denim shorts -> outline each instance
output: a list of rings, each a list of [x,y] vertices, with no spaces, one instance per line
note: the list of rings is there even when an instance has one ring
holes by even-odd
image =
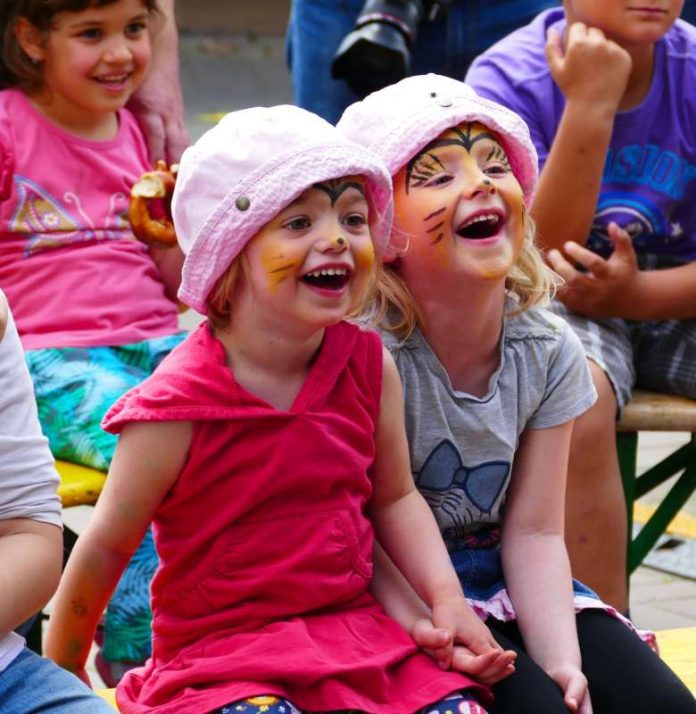
[[[114,714],[113,708],[99,697],[74,675],[59,667],[54,663],[25,648],[0,674],[0,710],[5,714]]]

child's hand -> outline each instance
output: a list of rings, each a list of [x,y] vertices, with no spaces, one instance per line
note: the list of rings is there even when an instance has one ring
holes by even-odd
[[[580,314],[595,318],[608,317],[619,317],[627,319],[641,319],[641,315],[632,312],[640,308],[642,302],[638,283],[640,276],[635,252],[630,236],[613,222],[609,224],[609,234],[614,244],[614,252],[607,260],[574,242],[568,242],[563,246],[566,257],[557,250],[550,250],[547,255],[547,259],[552,268],[564,279],[565,284],[558,288],[557,297],[570,309]],[[576,265],[582,266],[587,272],[577,269]]]
[[[569,711],[579,714],[592,714],[593,711],[586,678],[579,668],[572,665],[563,665],[547,673],[556,682],[563,692],[564,697],[564,701]]]
[[[453,640],[452,633],[446,629],[435,627],[431,620],[423,618],[416,621],[411,631],[411,635],[415,643],[421,648],[444,669],[449,668],[453,655]]]
[[[476,677],[488,684],[496,682],[514,672],[515,653],[511,651],[504,651],[497,642],[488,628],[474,612],[463,597],[448,599],[434,604],[432,612],[433,624],[452,633],[455,646],[449,666]]]
[[[615,113],[625,92],[632,66],[632,61],[628,52],[619,45],[606,37],[601,30],[579,22],[571,24],[566,31],[565,48],[558,32],[554,28],[549,29],[546,47],[546,57],[552,77],[563,93],[567,102],[578,101],[589,106],[593,105],[600,109],[606,108]]]
[[[421,619],[416,622],[411,632],[414,641],[443,669],[453,669],[469,675],[478,679],[485,684],[491,685],[514,672],[514,661],[516,656],[514,652],[491,648],[483,654],[477,655],[465,646],[453,644],[452,633],[445,629],[436,628],[429,619]]]

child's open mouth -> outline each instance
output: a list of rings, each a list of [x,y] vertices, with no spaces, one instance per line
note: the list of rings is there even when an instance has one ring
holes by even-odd
[[[480,214],[473,217],[464,222],[456,231],[457,235],[466,239],[472,240],[488,238],[496,235],[502,226],[503,220],[500,215],[493,213],[487,214]]]
[[[346,268],[324,268],[306,274],[302,276],[302,280],[314,287],[327,290],[341,290],[348,282],[350,278],[350,271]]]

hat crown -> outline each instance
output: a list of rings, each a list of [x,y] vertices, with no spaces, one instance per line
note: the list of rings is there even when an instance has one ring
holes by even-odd
[[[501,105],[480,96],[464,82],[436,74],[427,74],[408,77],[394,84],[377,91],[347,108],[337,125],[350,139],[367,147],[381,157],[393,177],[418,152],[444,131],[465,122],[479,122],[498,133],[510,159],[513,171],[521,185],[528,205],[531,201],[538,175],[537,155],[525,123],[518,115]]]

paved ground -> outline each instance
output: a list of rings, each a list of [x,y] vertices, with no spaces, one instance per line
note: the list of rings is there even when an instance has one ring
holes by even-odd
[[[290,79],[284,64],[282,39],[278,37],[260,37],[218,34],[189,34],[182,37],[181,56],[181,74],[187,109],[187,123],[194,140],[216,120],[220,113],[254,105],[268,105],[291,102]],[[696,580],[679,577],[641,566],[631,579],[631,613],[638,627],[653,629],[667,629],[696,624]],[[640,462],[646,466],[673,449],[684,436],[673,434],[649,434],[640,444]],[[685,524],[682,528],[683,535],[696,539],[696,498],[692,498],[685,510]],[[79,508],[66,511],[66,519],[78,529],[89,516],[89,509]],[[282,10],[283,0],[265,0],[259,5],[267,8],[270,1]],[[196,321],[191,315],[183,317],[184,324],[190,328]],[[655,502],[647,498],[644,507],[649,509]],[[207,0],[202,5],[216,6],[215,0]],[[230,2],[233,7],[239,4]]]

